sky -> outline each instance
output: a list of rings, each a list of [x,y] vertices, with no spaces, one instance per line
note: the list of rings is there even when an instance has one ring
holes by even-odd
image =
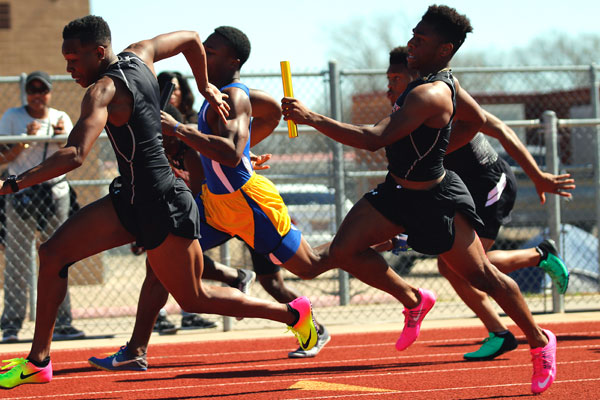
[[[352,22],[365,23],[387,16],[397,16],[402,25],[415,26],[431,2],[398,0],[298,0],[288,1],[278,0],[232,1],[180,0],[90,0],[91,13],[103,17],[110,25],[113,37],[113,47],[117,52],[134,42],[175,30],[196,30],[204,40],[216,27],[223,25],[235,26],[245,32],[251,40],[252,48],[251,56],[241,72],[278,72],[280,60],[289,60],[293,71],[320,71],[326,69],[328,61],[332,59],[332,32]],[[501,1],[479,0],[456,0],[437,3],[451,6],[470,18],[474,31],[467,39],[461,50],[504,51],[523,46],[531,39],[556,32],[574,35],[585,33],[600,33],[597,28],[600,5],[599,0],[505,0]],[[186,74],[191,71],[182,55],[156,63],[156,70],[179,70]],[[408,39],[410,32],[399,35],[398,45],[404,45]]]

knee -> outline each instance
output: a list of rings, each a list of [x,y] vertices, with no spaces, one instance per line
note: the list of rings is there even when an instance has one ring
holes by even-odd
[[[353,249],[349,248],[349,246],[345,246],[344,244],[334,240],[331,245],[329,249],[329,257],[335,264],[340,265],[345,264],[347,260],[353,258]]]
[[[39,247],[38,251],[38,255],[40,260],[40,264],[43,265],[47,264],[50,261],[52,256],[54,255],[54,250],[53,252],[52,246],[48,241],[44,241]]]
[[[489,278],[483,274],[471,274],[467,276],[467,280],[471,286],[489,295],[492,295],[494,291],[495,285],[491,282]]]
[[[512,279],[503,274],[493,267],[486,266],[482,272],[468,276],[468,281],[472,286],[489,295],[492,296],[507,290],[513,290],[516,285]]]
[[[40,264],[40,275],[45,272],[59,270],[63,268],[67,268],[73,263],[69,263],[63,249],[67,246],[55,246],[53,241],[50,238],[50,240],[43,242],[38,249],[38,253]]]
[[[304,270],[302,271],[296,271],[296,276],[303,280],[311,280],[315,278],[320,274],[313,270]]]

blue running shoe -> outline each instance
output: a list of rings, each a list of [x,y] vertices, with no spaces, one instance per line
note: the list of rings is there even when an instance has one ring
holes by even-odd
[[[148,366],[146,354],[139,356],[131,356],[127,351],[127,345],[121,347],[119,351],[105,358],[100,358],[92,357],[88,359],[89,364],[99,369],[109,371],[146,371]]]

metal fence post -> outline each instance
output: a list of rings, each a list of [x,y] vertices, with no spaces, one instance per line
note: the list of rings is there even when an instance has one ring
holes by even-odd
[[[335,195],[336,227],[339,227],[345,214],[344,210],[345,198],[344,151],[342,143],[334,142],[332,146],[333,152],[333,167]],[[329,61],[329,68],[330,98],[330,113],[332,118],[336,120],[341,120],[342,115],[341,108],[340,70],[336,61]],[[339,269],[338,273],[339,289],[340,305],[348,305],[350,300],[349,291],[349,277],[347,272]]]
[[[20,96],[22,105],[25,106],[27,103],[27,98],[26,94],[25,85],[27,74],[21,72],[20,77],[19,85],[20,89]]]
[[[558,174],[559,170],[558,147],[558,119],[554,111],[544,111],[542,119],[544,129],[546,150],[546,163],[548,172],[554,174]],[[561,227],[560,200],[558,196],[548,196],[548,204],[546,205],[548,214],[548,224],[551,238],[556,242],[560,253],[562,249],[562,244],[560,238]],[[564,296],[559,295],[556,285],[552,285],[552,293],[553,313],[564,313]]]
[[[595,124],[593,135],[593,141],[594,163],[593,167],[594,177],[595,204],[596,212],[596,225],[597,229],[600,229],[600,126]],[[590,101],[592,109],[592,118],[596,119],[600,118],[600,81],[598,73],[598,66],[595,64],[590,64]],[[600,264],[600,240],[598,243],[598,249],[597,258]]]
[[[220,253],[221,261],[225,266],[230,266],[231,262],[231,258],[229,248],[229,243],[227,242],[220,246]],[[232,316],[223,316],[223,331],[232,331]],[[222,286],[227,286],[224,282]]]

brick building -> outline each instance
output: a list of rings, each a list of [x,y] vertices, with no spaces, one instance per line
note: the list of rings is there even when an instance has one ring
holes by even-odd
[[[43,70],[52,75],[66,75],[65,62],[61,54],[62,36],[62,30],[65,24],[76,18],[84,16],[90,13],[89,0],[0,0],[0,77],[9,77],[31,72],[35,70]],[[75,120],[79,114],[79,103],[84,92],[74,81],[56,83],[53,92],[52,106],[66,111]],[[8,108],[21,105],[19,86],[15,83],[1,83],[0,88],[0,115]]]

